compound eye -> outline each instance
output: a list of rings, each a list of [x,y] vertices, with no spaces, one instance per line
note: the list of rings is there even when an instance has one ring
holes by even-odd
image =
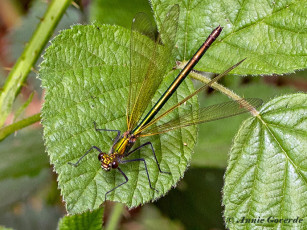
[[[102,153],[101,152],[98,156],[98,159],[100,162],[104,154]]]
[[[112,168],[117,168],[118,166],[118,162],[117,161],[113,161],[112,166]]]

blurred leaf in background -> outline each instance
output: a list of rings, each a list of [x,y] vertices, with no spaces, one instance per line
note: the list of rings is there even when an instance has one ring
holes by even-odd
[[[46,155],[42,138],[42,130],[26,130],[18,133],[16,137],[12,135],[3,141],[1,144],[0,159],[1,157],[0,166],[0,181],[11,178],[16,178],[21,177],[27,175],[31,177],[38,175],[41,170],[45,168],[49,168],[49,161],[47,155]]]
[[[57,191],[57,187],[50,187],[53,183],[52,180],[49,162],[42,139],[42,130],[26,129],[18,132],[16,136],[12,135],[0,143],[0,158],[2,159],[0,163],[0,223],[6,226],[12,227],[15,229],[55,229],[58,218],[63,214],[63,210],[57,206],[52,207],[46,205],[47,197],[53,190]]]
[[[93,0],[90,9],[90,20],[95,21],[102,24],[120,25],[126,28],[131,28],[131,24],[132,20],[136,14],[136,13],[141,12],[145,13],[151,17],[152,22],[154,22],[153,15],[150,4],[149,0],[131,0],[127,1],[119,0],[111,0],[113,1],[105,0]]]
[[[36,190],[46,183],[46,181],[50,180],[50,175],[47,170],[43,170],[40,174],[34,177],[25,176],[14,179],[10,179],[2,180],[0,183],[0,189],[1,187],[0,194],[1,202],[0,206],[1,210],[1,214],[5,214],[5,210],[9,211],[11,205],[26,198],[36,191]]]
[[[221,197],[221,192],[223,185],[223,180],[224,170],[214,169],[194,169],[192,168],[187,171],[183,180],[179,182],[176,188],[170,191],[166,197],[162,198],[157,202],[155,204],[161,211],[165,215],[169,216],[174,221],[178,221],[182,223],[186,229],[197,229],[201,230],[218,229],[224,229],[224,225],[222,216]]]
[[[89,230],[102,230],[103,208],[98,208],[98,209],[91,212],[87,211],[81,214],[72,215],[63,217],[60,221],[57,229],[60,230],[80,230],[84,229]]]
[[[121,229],[123,230],[138,229],[155,230],[159,230],[163,229],[168,230],[180,230],[185,229],[184,226],[179,219],[173,220],[169,219],[168,217],[161,213],[161,212],[157,207],[156,205],[151,204],[147,204],[136,210],[132,210],[131,213],[137,212],[130,218],[129,217],[129,221],[125,222],[121,225]]]
[[[1,209],[0,220],[1,224],[19,230],[19,229],[24,230],[42,230],[40,229],[49,230],[55,230],[58,222],[61,217],[65,214],[65,210],[58,205],[51,206],[44,203],[44,199],[39,192],[32,192],[30,198],[24,199],[19,202],[14,204],[9,210],[5,210],[3,213]],[[48,182],[45,177],[45,182],[44,183]],[[31,184],[31,181],[28,183]]]

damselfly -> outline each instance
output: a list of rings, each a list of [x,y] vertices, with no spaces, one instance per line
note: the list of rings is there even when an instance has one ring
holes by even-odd
[[[209,121],[225,118],[246,112],[258,106],[263,102],[259,99],[248,99],[240,101],[232,101],[212,106],[199,109],[188,113],[161,125],[154,125],[159,120],[181,105],[195,95],[209,86],[223,76],[227,74],[243,61],[236,64],[214,79],[207,85],[205,85],[162,114],[158,117],[155,116],[161,109],[205,53],[209,47],[216,39],[222,31],[222,27],[219,26],[213,30],[206,40],[151,109],[143,116],[157,89],[162,81],[171,57],[177,30],[177,25],[179,14],[179,6],[175,5],[170,10],[165,18],[159,31],[159,36],[155,38],[155,30],[146,15],[142,13],[137,14],[133,21],[132,25],[130,47],[130,84],[127,111],[127,130],[123,133],[119,130],[99,129],[94,121],[94,127],[96,131],[109,131],[117,133],[110,150],[108,153],[104,152],[97,146],[92,146],[75,164],[69,163],[72,165],[77,166],[85,156],[94,149],[99,152],[98,159],[101,163],[102,169],[106,171],[113,169],[117,169],[126,180],[105,193],[105,200],[109,193],[128,182],[128,178],[118,165],[138,161],[144,163],[150,188],[157,191],[152,185],[148,171],[146,161],[144,158],[131,159],[127,160],[125,158],[136,151],[146,146],[151,148],[156,163],[160,173],[170,174],[162,170],[156,156],[155,151],[151,142],[146,142],[131,150],[136,141],[140,137],[154,135],[164,133],[177,128],[193,125]]]

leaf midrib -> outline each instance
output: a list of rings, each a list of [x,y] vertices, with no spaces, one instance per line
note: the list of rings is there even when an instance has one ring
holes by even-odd
[[[297,173],[305,183],[307,188],[307,178],[303,177],[305,176],[301,174],[301,173],[298,166],[294,163],[292,159],[287,153],[287,152],[283,146],[282,142],[279,140],[278,136],[276,136],[269,126],[268,123],[265,122],[262,118],[258,117],[263,125],[268,131],[271,135],[272,137],[278,145],[278,146],[282,151],[284,155],[295,169],[295,170]]]

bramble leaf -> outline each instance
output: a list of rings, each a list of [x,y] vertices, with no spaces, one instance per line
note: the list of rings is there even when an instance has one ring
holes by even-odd
[[[103,212],[103,208],[99,208],[99,209],[92,211],[93,212],[88,211],[81,214],[78,214],[70,216],[66,216],[61,219],[59,223],[58,229],[61,230],[76,230],[80,229],[95,230],[101,230],[102,228]]]
[[[89,149],[95,145],[103,151],[108,152],[116,135],[114,132],[95,132],[93,122],[97,123],[98,128],[117,129],[122,132],[126,132],[126,105],[128,93],[129,71],[129,39],[130,31],[117,26],[101,26],[97,25],[85,26],[78,25],[69,30],[63,31],[53,42],[46,52],[40,71],[43,86],[46,90],[45,102],[42,113],[44,130],[44,136],[48,153],[58,175],[58,182],[69,213],[77,213],[94,209],[104,202],[106,192],[125,181],[124,177],[116,170],[109,172],[103,171],[97,158],[98,152],[94,150],[84,158],[78,167],[73,167],[67,162],[75,162]],[[128,159],[142,158],[146,160],[151,182],[160,193],[150,189],[143,162],[119,165],[129,179],[128,183],[118,188],[107,197],[108,199],[125,203],[131,208],[157,198],[166,193],[182,177],[191,158],[191,154],[195,144],[196,132],[196,127],[190,127],[171,132],[165,135],[143,138],[136,146],[151,140],[162,170],[171,172],[171,175],[160,173],[149,146],[141,149],[140,153],[133,153]],[[192,81],[185,81],[169,101],[168,105],[174,104],[193,91]],[[170,72],[162,84],[153,101],[154,103],[179,72],[169,69]],[[196,98],[189,103],[173,113],[172,117],[198,107]]]
[[[235,139],[230,154],[230,158],[225,177],[224,195],[223,202],[225,206],[225,217],[226,223],[229,229],[247,229],[247,225],[251,230],[265,227],[269,229],[306,229],[307,197],[307,127],[307,98],[306,94],[300,93],[278,97],[272,100],[263,106],[260,112],[260,117],[247,119],[241,127]],[[248,219],[264,218],[263,223],[241,223],[243,218]],[[295,219],[297,218],[305,220],[299,224],[283,220],[287,219]],[[277,219],[283,219],[280,223]]]
[[[293,72],[307,67],[307,51],[306,47],[307,35],[307,0],[302,0],[258,1],[258,0],[243,1],[235,0],[205,0],[201,1],[167,0],[152,0],[152,6],[155,16],[165,15],[173,4],[179,4],[180,8],[180,15],[177,39],[178,55],[178,60],[189,60],[213,29],[219,25],[225,28],[217,40],[211,47],[204,57],[196,67],[197,70],[218,73],[244,58],[248,59],[232,72],[235,74],[249,74],[253,75],[264,74],[283,74]]]

